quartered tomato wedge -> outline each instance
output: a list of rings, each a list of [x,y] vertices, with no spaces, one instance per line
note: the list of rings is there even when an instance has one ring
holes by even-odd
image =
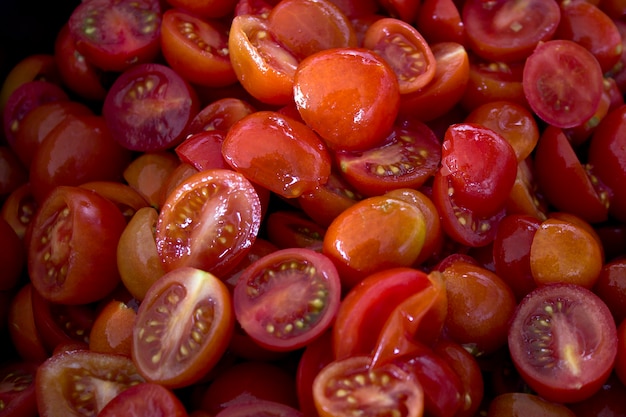
[[[189,267],[181,267],[162,276],[148,290],[138,310],[132,338],[132,358],[139,372],[149,381],[173,388],[191,385],[203,377],[219,360],[228,346],[234,327],[234,315],[229,291],[225,284],[215,276],[207,272]]]
[[[232,269],[251,247],[259,231],[261,219],[261,203],[254,187],[243,175],[231,170],[223,169],[214,169],[195,173],[181,182],[169,195],[162,208],[156,226],[156,234],[157,250],[167,272],[183,266],[190,266],[206,270],[220,276]]]

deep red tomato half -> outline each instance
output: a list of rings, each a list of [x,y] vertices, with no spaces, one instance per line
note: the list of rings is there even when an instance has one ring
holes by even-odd
[[[182,141],[187,127],[199,110],[199,100],[196,93],[184,78],[168,66],[154,63],[136,65],[122,73],[111,86],[104,101],[102,113],[113,136],[123,146],[134,151],[156,151],[171,148]]]
[[[228,346],[233,331],[234,317],[230,294],[225,284],[212,274],[195,268],[181,267],[162,276],[150,287],[138,309],[132,342],[132,358],[139,372],[149,381],[173,388],[188,386],[202,378],[219,360]]]
[[[304,346],[318,337],[329,328],[339,307],[341,292],[341,286],[338,273],[331,260],[324,255],[309,249],[301,248],[290,248],[279,250],[266,255],[253,263],[242,272],[233,294],[235,313],[243,329],[260,345],[269,349],[280,351],[295,350]]]
[[[38,415],[35,391],[35,378],[38,366],[37,362],[14,362],[9,364],[4,364],[0,369],[0,416],[7,417],[34,417]]]
[[[248,417],[252,416],[285,417],[303,417],[302,412],[295,408],[287,405],[272,401],[257,400],[249,403],[244,403],[227,406],[214,417]]]
[[[102,299],[119,284],[119,274],[117,270],[117,242],[126,225],[126,220],[117,205],[93,191],[77,187],[59,186],[45,199],[32,223],[32,233],[28,255],[28,271],[35,289],[45,298],[53,302],[72,304],[83,304]]]
[[[99,68],[110,71],[122,71],[135,64],[149,62],[155,59],[160,50],[159,39],[160,35],[161,13],[159,0],[96,0],[79,4],[69,18],[69,30],[75,42],[77,50],[90,62]]]
[[[508,336],[508,345],[514,364],[528,385],[544,398],[556,402],[576,402],[590,397],[600,389],[611,373],[617,353],[618,340],[616,326],[610,311],[599,297],[585,288],[570,284],[554,284],[540,287],[528,294],[519,304],[512,318]]]
[[[124,390],[117,395],[99,411],[98,417],[115,417],[123,415],[130,417],[140,417],[148,414],[154,417],[187,417],[188,415],[182,402],[175,393],[161,385],[156,383],[144,382],[130,387]]]
[[[157,250],[166,271],[170,271],[182,266],[191,266],[209,271],[219,276],[224,275],[240,261],[253,244],[260,228],[262,207],[259,197],[253,185],[243,175],[229,169],[213,169],[196,173],[181,182],[168,196],[160,212],[156,227]]]

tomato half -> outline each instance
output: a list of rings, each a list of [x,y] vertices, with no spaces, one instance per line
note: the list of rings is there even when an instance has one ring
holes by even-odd
[[[539,395],[548,400],[558,402],[574,402],[584,400],[598,391],[611,373],[617,352],[617,339],[616,326],[609,310],[599,297],[582,287],[570,284],[555,284],[540,287],[528,294],[519,304],[512,318],[508,336],[509,348],[514,364],[524,379]]]
[[[35,362],[16,362],[8,364],[3,364],[0,368],[0,415],[8,417],[10,416],[23,417],[33,417],[38,415],[35,390],[35,380],[38,364]]]
[[[116,249],[118,240],[126,225],[126,219],[115,204],[93,191],[77,187],[59,186],[43,201],[39,211],[33,221],[33,232],[29,247],[28,270],[35,289],[50,301],[69,304],[79,304],[92,302],[101,299],[114,289],[119,282],[116,259]]]
[[[139,372],[149,381],[173,388],[191,385],[203,377],[219,360],[228,346],[234,325],[234,315],[229,291],[223,282],[210,273],[190,267],[181,267],[162,276],[148,290],[138,310],[132,340],[132,358]]]
[[[169,195],[160,212],[156,227],[156,235],[157,249],[165,270],[170,271],[182,266],[191,266],[209,271],[220,276],[232,269],[251,247],[259,231],[261,219],[261,202],[253,186],[243,175],[231,170],[215,169],[195,173],[181,182]]]
[[[309,249],[301,248],[290,248],[275,251],[254,262],[243,271],[234,289],[234,306],[237,319],[246,333],[250,335],[258,344],[269,349],[281,351],[298,349],[321,335],[330,326],[339,307],[341,292],[339,276],[333,263],[326,256]]]
[[[182,402],[175,393],[159,384],[147,382],[143,382],[128,388],[121,392],[105,405],[97,416],[102,417],[114,417],[122,415],[132,417],[134,416],[139,417],[144,416],[148,413],[154,416],[188,417],[188,415]]]

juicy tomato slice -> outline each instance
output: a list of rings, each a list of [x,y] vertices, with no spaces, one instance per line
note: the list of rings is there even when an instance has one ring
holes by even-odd
[[[380,54],[391,66],[398,77],[399,89],[401,94],[412,93],[422,88],[432,81],[436,73],[436,60],[430,47],[420,32],[413,26],[399,19],[391,18],[382,18],[371,24],[364,35],[363,46]]]
[[[491,129],[478,124],[466,123],[452,125],[446,130],[442,146],[441,165],[440,174],[447,179],[449,184],[448,193],[456,203],[478,215],[487,216],[493,214],[503,208],[515,181],[517,170],[517,160],[514,149],[503,136]]]
[[[504,0],[486,2],[482,0],[471,0],[465,2],[462,11],[462,15],[470,48],[477,54],[487,60],[510,62],[523,60],[533,51],[539,42],[546,41],[552,38],[558,27],[561,16],[559,5],[556,0],[528,0],[511,2]]]
[[[235,318],[229,291],[225,284],[215,276],[205,271],[189,267],[181,267],[162,276],[150,287],[138,309],[132,340],[132,358],[139,372],[149,381],[173,388],[191,385],[203,377],[220,359],[228,346],[233,331]]]
[[[211,102],[199,111],[189,124],[186,135],[187,137],[193,134],[203,131],[210,131],[217,130],[226,132],[238,121],[244,117],[256,111],[256,109],[248,102],[242,99],[233,97],[224,97],[226,98],[217,99]]]
[[[36,416],[38,412],[37,407],[35,389],[35,377],[37,372],[38,362],[21,361],[8,364],[4,364],[0,369],[0,403],[2,406],[1,412],[3,416]]]
[[[550,125],[542,134],[537,145],[534,156],[534,165],[537,181],[541,191],[549,203],[558,210],[572,213],[591,223],[598,223],[607,220],[612,191],[593,175],[592,167],[583,165],[563,130]],[[567,190],[564,190],[563,184],[568,184]]]
[[[122,391],[104,406],[98,414],[99,417],[115,417],[121,415],[125,415],[131,417],[139,417],[144,415],[148,411],[157,415],[176,417],[187,417],[188,415],[183,404],[176,394],[169,389],[159,384],[147,382],[143,382],[132,386]]]
[[[235,83],[237,79],[231,63],[228,51],[228,33],[226,27],[215,21],[210,22],[179,9],[168,9],[163,15],[163,20],[161,26],[161,49],[164,57],[170,67],[188,81],[194,84],[211,87],[222,87]]]
[[[298,247],[320,251],[326,230],[299,211],[287,210],[277,210],[268,214],[266,221],[266,231],[268,240],[279,248],[284,249]]]
[[[87,414],[97,415],[107,403],[124,390],[144,381],[130,358],[120,355],[92,352],[88,350],[73,350],[57,354],[52,356],[40,365],[35,378],[36,396],[39,412],[42,417],[61,416],[83,416]]]
[[[367,196],[379,195],[392,190],[402,188],[412,188],[417,189],[433,176],[439,166],[441,158],[441,143],[430,128],[425,124],[417,120],[410,120],[406,119],[402,122],[398,122],[390,134],[382,144],[363,151],[334,151],[334,158],[340,168],[340,174],[361,194]]]
[[[286,198],[293,198],[311,190],[326,182],[331,170],[331,160],[330,155],[324,143],[311,128],[299,121],[273,111],[259,111],[245,117],[236,123],[228,132],[222,146],[223,155],[229,165],[252,181]]]
[[[617,339],[616,326],[610,312],[602,300],[588,289],[572,284],[555,284],[540,287],[528,294],[519,304],[512,318],[508,335],[509,349],[515,366],[529,386],[545,399],[556,402],[576,402],[588,398],[600,389],[611,373],[617,352]]]
[[[283,0],[274,6],[268,16],[268,25],[269,30],[278,42],[283,45],[299,59],[303,58],[326,49],[342,47],[357,47],[356,33],[349,19],[331,0]]]
[[[155,0],[96,0],[79,4],[71,14],[68,23],[70,32],[75,42],[77,50],[91,63],[101,69],[109,71],[123,71],[134,64],[150,62],[154,60],[160,51],[159,36],[162,16],[159,2]]]
[[[285,351],[301,348],[318,337],[329,328],[339,307],[341,287],[338,273],[331,260],[324,255],[306,248],[289,248],[279,250],[266,255],[253,263],[243,271],[233,293],[235,314],[244,331],[262,346],[272,350]]]
[[[199,171],[218,168],[225,169],[230,168],[222,153],[222,145],[226,136],[226,132],[219,130],[212,130],[208,131],[200,131],[189,136],[175,148],[175,153],[182,162],[192,165]]]
[[[293,92],[296,105],[303,120],[324,139],[332,149],[363,150],[381,143],[391,131],[399,109],[400,95],[397,76],[387,61],[375,52],[364,48],[332,48],[307,57],[298,67],[294,77],[294,88]],[[348,79],[344,74],[351,74]]]
[[[343,299],[339,308],[332,330],[332,348],[335,358],[340,359],[358,355],[370,355],[374,350],[379,335],[386,321],[396,307],[413,294],[417,293],[430,285],[427,274],[417,269],[404,267],[387,269],[367,276],[349,291]]]
[[[352,416],[357,411],[364,416],[380,416],[388,413],[402,417],[418,417],[422,415],[424,404],[424,395],[422,387],[414,375],[391,363],[372,368],[370,364],[371,359],[367,356],[353,356],[348,358],[337,360],[332,362],[322,369],[315,379],[313,385],[313,393],[317,411],[321,417],[337,417]]]
[[[115,81],[108,92],[103,105],[103,115],[113,136],[122,146],[135,151],[156,151],[171,148],[183,140],[185,130],[199,109],[199,101],[195,92],[181,76],[172,69],[164,65],[149,63],[136,65],[121,74]]]
[[[232,21],[230,29],[228,47],[230,51],[233,68],[239,81],[250,94],[261,102],[276,105],[283,105],[289,103],[293,97],[293,79],[299,61],[294,55],[281,45],[272,39],[267,19],[253,15],[238,15]]]
[[[71,304],[83,304],[101,299],[114,289],[119,282],[119,275],[116,264],[116,248],[118,240],[126,225],[126,220],[117,205],[93,191],[77,187],[60,186],[55,188],[43,202],[32,223],[33,231],[28,250],[28,271],[35,289],[47,299],[53,302]]]
[[[466,39],[465,26],[461,19],[461,13],[453,0],[424,0],[421,5],[416,21],[416,26],[430,44],[441,42],[455,42],[464,45],[466,44]]]
[[[160,208],[162,202],[161,197],[162,190],[166,181],[171,174],[180,164],[180,159],[175,155],[167,151],[158,151],[156,152],[149,152],[141,154],[131,161],[124,169],[123,176],[128,185],[147,201],[153,207]]]
[[[157,250],[167,272],[183,266],[191,266],[206,270],[220,276],[235,266],[250,248],[257,236],[261,220],[261,203],[254,187],[243,175],[231,170],[215,169],[196,173],[187,178],[170,193],[160,212],[156,228]]]
[[[276,417],[302,417],[303,415],[299,410],[293,407],[283,404],[277,402],[260,400],[256,400],[252,402],[230,405],[218,413],[215,417],[244,417],[256,415],[260,415]]]
[[[530,106],[539,117],[547,123],[557,127],[570,128],[585,123],[595,112],[601,100],[603,89],[603,79],[602,70],[596,58],[586,49],[573,41],[557,39],[541,43],[528,58],[524,66],[522,82],[523,90]],[[579,88],[583,84],[585,88]]]

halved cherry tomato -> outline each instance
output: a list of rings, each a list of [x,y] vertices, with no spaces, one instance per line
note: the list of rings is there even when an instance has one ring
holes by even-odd
[[[294,77],[294,99],[302,119],[325,140],[330,147],[335,149],[358,150],[366,149],[382,143],[393,127],[399,108],[400,95],[397,76],[386,60],[375,52],[364,48],[335,48],[316,53],[308,57],[300,63]],[[351,74],[348,79],[344,74]]]
[[[283,249],[290,248],[308,248],[313,250],[320,251],[322,246],[323,240],[326,230],[299,211],[287,210],[276,210],[268,214],[265,223],[266,232],[268,240],[279,248]]]
[[[125,168],[122,175],[129,186],[145,199],[146,202],[153,207],[160,208],[162,201],[161,199],[164,185],[167,179],[171,174],[180,164],[180,160],[173,153],[166,151],[156,151],[143,153],[132,160]]]
[[[169,66],[190,83],[212,87],[222,87],[235,83],[237,79],[230,60],[228,45],[228,30],[221,22],[204,20],[181,9],[168,9],[163,15],[163,20],[161,26],[161,47],[162,53]]]
[[[96,0],[79,4],[73,11],[68,20],[70,32],[75,42],[77,50],[90,62],[99,68],[109,71],[123,71],[135,64],[150,62],[154,60],[160,51],[159,39],[161,19],[161,8],[158,0],[141,0],[137,1],[121,0]]]
[[[10,303],[7,320],[10,339],[20,358],[26,361],[31,361],[35,363],[40,363],[44,361],[48,358],[49,354],[36,327],[32,298],[32,284],[27,283],[18,290],[13,297]]]
[[[212,101],[199,111],[189,124],[186,136],[189,137],[190,135],[204,131],[220,131],[227,132],[237,121],[257,110],[251,104],[243,99],[232,97],[226,97]]]
[[[424,87],[432,81],[436,73],[437,62],[429,45],[419,31],[412,25],[399,19],[391,18],[382,18],[372,23],[368,28],[364,36],[363,46],[378,53],[390,64],[397,76],[400,94],[405,94],[417,91]]]
[[[528,0],[511,2],[503,0],[487,2],[480,0],[465,1],[462,11],[462,15],[470,48],[477,54],[487,60],[507,62],[522,61],[532,53],[538,43],[550,40],[556,32],[561,16],[559,5],[556,0]]]
[[[111,299],[99,310],[97,315],[90,330],[89,337],[89,348],[91,351],[124,355],[131,358],[131,346],[134,323],[136,316],[136,312],[134,308],[121,300]]]
[[[549,415],[555,417],[573,417],[576,415],[565,405],[548,401],[535,394],[516,392],[499,394],[490,401],[486,417],[494,417],[506,415]]]
[[[250,335],[258,344],[271,350],[285,351],[299,349],[322,334],[331,324],[339,307],[341,288],[338,272],[332,262],[326,256],[309,249],[301,248],[290,248],[275,251],[254,262],[243,271],[234,289],[234,306],[237,319],[246,333]]]
[[[33,232],[29,247],[28,266],[29,275],[36,290],[48,300],[55,302],[71,304],[89,303],[103,298],[119,284],[119,275],[116,264],[116,248],[118,239],[126,225],[126,220],[115,204],[93,191],[77,187],[60,186],[55,188],[43,202],[33,221]]]
[[[593,290],[605,303],[615,318],[616,323],[621,323],[626,317],[626,258],[619,257],[605,263],[595,284]]]
[[[139,372],[149,381],[173,388],[191,385],[201,379],[219,360],[228,346],[233,329],[235,319],[230,294],[223,282],[210,273],[190,267],[179,267],[161,277],[150,287],[138,309],[132,339],[132,358]]]
[[[246,176],[249,180],[287,198],[294,198],[326,182],[331,168],[331,160],[330,155],[324,143],[311,128],[299,121],[272,111],[258,111],[238,121],[227,133],[222,146],[222,153],[227,162],[232,168]]]
[[[413,23],[420,9],[421,1],[417,0],[378,0],[378,2],[383,9],[389,14],[398,18],[408,23]]]
[[[30,184],[27,183],[22,185],[15,190],[5,199],[0,211],[0,214],[11,226],[25,245],[27,246],[27,230],[37,211],[38,204],[32,194]]]
[[[188,415],[183,404],[173,391],[159,384],[147,382],[143,382],[132,386],[122,391],[112,399],[102,408],[98,414],[99,417],[116,417],[122,415],[130,417],[138,417],[145,416],[148,412],[154,416],[187,417]]]
[[[130,358],[120,355],[93,352],[88,350],[73,350],[57,354],[52,356],[39,366],[35,379],[36,395],[39,413],[41,417],[52,417],[59,416],[76,417],[83,416],[87,413],[98,414],[107,403],[124,390],[134,385],[144,382]]]
[[[332,331],[329,330],[307,345],[302,352],[298,364],[296,372],[296,383],[299,407],[305,417],[312,417],[317,416],[317,412],[313,396],[313,383],[317,375],[324,367],[332,362],[335,358],[332,347]]]
[[[466,46],[466,32],[464,23],[461,18],[461,14],[453,0],[423,0],[416,21],[416,26],[430,44],[441,42],[455,42]]]
[[[199,101],[196,93],[180,75],[170,68],[162,64],[151,63],[136,65],[121,74],[110,88],[104,101],[102,113],[115,140],[128,149],[139,151],[156,151],[172,148],[183,140],[186,128],[199,109]]]
[[[583,287],[571,284],[554,284],[540,287],[531,292],[521,301],[513,315],[508,332],[508,343],[511,356],[517,369],[531,388],[545,399],[557,402],[577,402],[590,397],[600,389],[611,373],[617,352],[617,340],[616,325],[609,310],[599,297]]]
[[[0,368],[0,404],[2,404],[1,412],[3,416],[34,417],[38,415],[38,409],[36,401],[35,386],[35,377],[37,372],[38,362],[21,361],[21,362],[4,363]]]
[[[81,184],[79,187],[94,191],[113,202],[119,209],[127,221],[129,221],[139,209],[143,208],[149,205],[147,201],[136,191],[128,185],[121,182],[111,181],[91,181]]]
[[[167,2],[170,6],[184,10],[188,10],[191,13],[203,19],[212,18],[222,18],[234,11],[237,0],[210,0],[206,1],[186,0],[168,0]]]
[[[547,123],[560,128],[570,128],[584,123],[594,114],[601,100],[603,88],[603,81],[602,70],[596,58],[586,49],[573,41],[556,39],[539,44],[528,58],[524,66],[522,84],[524,92],[530,106],[538,116]],[[579,88],[582,84],[586,88]]]

